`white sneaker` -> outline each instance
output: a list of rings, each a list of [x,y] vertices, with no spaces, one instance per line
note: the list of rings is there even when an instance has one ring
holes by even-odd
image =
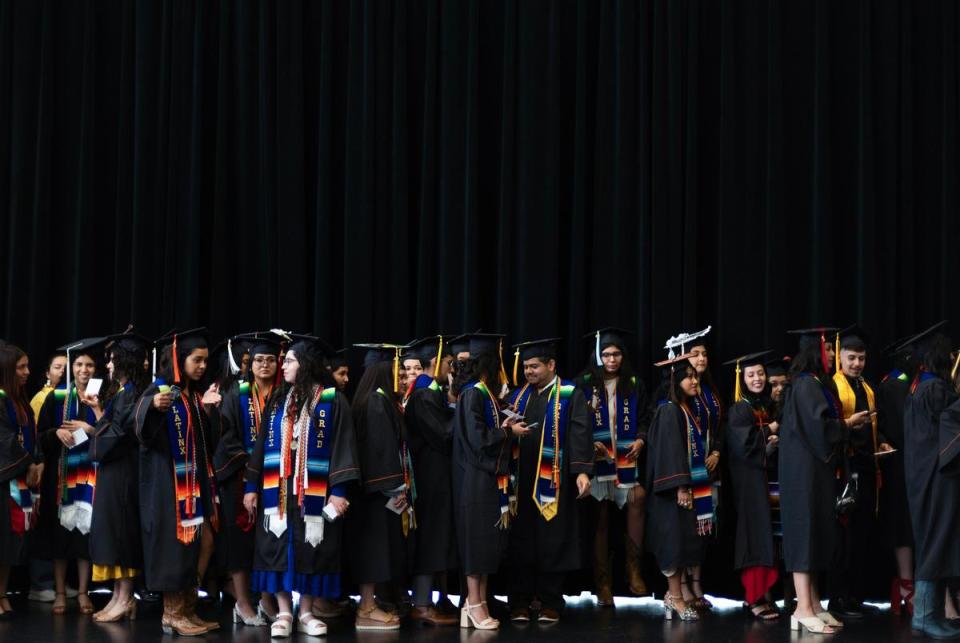
[[[28,595],[28,600],[32,601],[52,603],[55,600],[56,594],[54,589],[31,589]]]

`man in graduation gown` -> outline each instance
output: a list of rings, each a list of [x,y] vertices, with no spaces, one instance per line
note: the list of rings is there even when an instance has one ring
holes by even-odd
[[[510,537],[510,557],[513,567],[513,579],[509,599],[512,621],[530,621],[530,605],[536,596],[540,602],[539,622],[556,622],[563,607],[562,586],[566,572],[581,568],[578,515],[574,500],[589,496],[594,457],[589,409],[585,399],[573,383],[558,378],[556,367],[556,338],[517,345],[523,363],[526,385],[510,394],[510,407],[525,418],[523,424],[529,431],[519,438],[518,458],[515,463],[516,479],[517,513]]]
[[[836,368],[833,379],[843,418],[849,418],[855,413],[866,411],[872,414],[871,420],[862,431],[850,432],[843,459],[846,483],[856,478],[857,499],[852,511],[841,521],[840,542],[837,561],[830,571],[831,588],[830,611],[847,618],[862,618],[865,613],[876,611],[863,603],[866,589],[864,583],[875,560],[876,549],[872,545],[879,508],[878,497],[881,483],[876,453],[892,450],[880,429],[874,390],[863,377],[867,356],[866,333],[855,324],[839,332],[836,339]]]
[[[411,343],[406,354],[420,360],[424,370],[412,384],[405,410],[405,419],[412,464],[417,485],[417,496],[414,508],[419,526],[412,553],[413,593],[413,609],[410,615],[413,620],[436,625],[455,625],[459,620],[451,613],[434,606],[432,599],[434,580],[439,575],[442,594],[445,572],[457,568],[457,547],[454,529],[452,486],[452,426],[453,408],[441,385],[446,382],[453,357],[442,336],[433,336]]]
[[[904,413],[904,452],[907,494],[915,541],[916,578],[912,626],[914,631],[933,638],[960,638],[960,628],[944,618],[944,591],[947,580],[960,576],[960,549],[957,545],[957,535],[960,531],[960,479],[957,475],[959,451],[957,394],[950,382],[951,373],[949,341],[941,334],[943,322],[905,342],[922,366],[911,386],[912,393],[906,399]]]

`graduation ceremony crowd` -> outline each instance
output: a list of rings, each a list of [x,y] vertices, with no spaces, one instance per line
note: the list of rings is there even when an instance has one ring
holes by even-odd
[[[48,355],[28,355],[9,338],[0,346],[0,594],[0,619],[17,618],[6,593],[12,567],[52,561],[54,615],[80,611],[103,623],[132,619],[145,596],[162,599],[164,632],[198,637],[220,626],[198,615],[198,588],[231,596],[233,624],[269,628],[271,636],[324,635],[329,619],[353,620],[357,631],[396,630],[403,622],[493,630],[505,621],[555,623],[563,618],[565,577],[589,568],[598,605],[613,608],[614,545],[622,538],[625,585],[634,596],[651,595],[641,562],[647,552],[665,579],[664,618],[695,621],[712,608],[701,572],[720,526],[733,536],[734,556],[727,564],[742,584],[745,617],[820,633],[834,633],[877,610],[866,603],[868,570],[887,563],[897,570],[890,582],[891,609],[911,617],[914,631],[933,638],[960,638],[955,579],[960,573],[960,408],[956,354],[943,323],[879,349],[859,326],[789,331],[794,355],[786,358],[755,345],[724,364],[733,384],[725,397],[711,374],[719,365],[709,346],[710,328],[668,338],[658,381],[645,382],[627,331],[606,327],[585,336],[581,369],[557,363],[559,338],[508,345],[500,334],[434,335],[405,344],[361,344],[363,370],[351,373],[346,354],[314,336],[274,330],[236,335],[214,347],[205,329],[171,332],[154,341],[132,332],[78,340]],[[88,592],[93,581],[113,587],[110,601],[96,612]],[[886,562],[870,558],[861,544],[880,540]],[[871,384],[862,377],[868,360],[887,374]],[[42,390],[26,390],[33,370],[44,370]],[[493,599],[492,578],[506,588],[508,606]]]

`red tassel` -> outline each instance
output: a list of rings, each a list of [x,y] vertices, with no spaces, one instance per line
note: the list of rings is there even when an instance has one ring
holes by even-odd
[[[173,340],[172,349],[173,373],[174,384],[180,384],[180,372],[178,363],[177,344],[177,337],[175,333]]]
[[[825,335],[821,332],[821,359],[823,367],[823,371],[826,375],[830,373],[830,361],[826,349],[826,342]]]

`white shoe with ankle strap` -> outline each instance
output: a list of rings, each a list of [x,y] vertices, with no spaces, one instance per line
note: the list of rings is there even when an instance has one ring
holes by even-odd
[[[278,612],[276,620],[271,624],[271,638],[289,638],[291,634],[293,622],[293,615],[289,612]],[[283,617],[289,617],[289,619]]]
[[[297,628],[298,632],[304,633],[310,636],[322,636],[327,634],[327,625],[315,617],[311,612],[300,616],[297,623]]]

